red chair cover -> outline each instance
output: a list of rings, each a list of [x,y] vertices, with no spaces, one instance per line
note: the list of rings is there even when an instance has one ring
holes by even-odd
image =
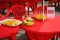
[[[41,7],[36,8],[31,16],[32,18],[36,18],[37,13],[38,14],[42,14],[43,12],[43,6],[39,6]],[[44,14],[47,14],[47,6],[44,6]]]
[[[11,15],[10,14],[10,12],[12,12],[14,16],[14,18],[19,20],[22,19],[22,16],[26,15],[26,11],[24,7],[20,5],[15,5],[13,6],[12,6],[6,15],[7,16]]]
[[[55,3],[54,6],[56,6],[56,4],[57,0],[49,0],[49,4],[51,4],[51,7],[53,3]]]
[[[57,2],[57,0],[49,0],[50,4],[51,3]]]
[[[29,8],[32,8],[33,12],[37,7],[36,3],[31,1],[31,3],[29,0],[28,4],[25,5],[28,7],[28,16],[30,12],[29,13]]]
[[[9,5],[7,3],[1,2],[0,1],[0,5],[1,9],[9,9]]]
[[[60,0],[57,0],[58,4],[58,7],[56,8],[60,8]]]
[[[43,6],[41,6],[37,8],[34,10],[34,13],[38,12],[39,13],[43,13]],[[46,15],[47,11],[47,6],[44,6],[44,12]]]
[[[25,5],[25,1],[23,0],[10,0],[12,4],[13,5],[17,5],[15,4],[19,5],[17,4],[22,5],[24,6]]]
[[[43,0],[35,0],[36,4],[39,3],[41,3],[43,6]]]
[[[35,0],[35,2],[37,7],[37,3],[41,3],[39,4],[43,5],[43,0]]]
[[[43,0],[35,0],[35,2],[43,2]]]
[[[3,20],[7,18],[0,13],[0,20]]]
[[[1,12],[0,14],[0,18],[2,16]]]

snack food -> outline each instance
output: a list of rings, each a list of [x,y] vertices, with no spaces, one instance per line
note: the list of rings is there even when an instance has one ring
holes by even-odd
[[[24,25],[29,26],[34,24],[34,19],[33,19],[29,17],[29,19],[28,17],[25,21],[24,19]]]
[[[46,15],[43,16],[43,14],[38,14],[36,17],[37,20],[43,20],[43,17],[45,21],[46,19]]]
[[[3,26],[4,25],[11,26],[17,26],[21,24],[22,22],[18,20],[14,19],[6,19],[2,21]]]

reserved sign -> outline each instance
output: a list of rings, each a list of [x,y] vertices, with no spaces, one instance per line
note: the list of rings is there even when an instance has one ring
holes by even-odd
[[[55,7],[47,7],[47,18],[50,19],[54,19],[55,17]]]

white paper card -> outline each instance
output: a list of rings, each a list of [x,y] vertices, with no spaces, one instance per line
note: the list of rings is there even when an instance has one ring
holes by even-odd
[[[47,18],[50,19],[54,19],[55,17],[55,7],[47,7]]]

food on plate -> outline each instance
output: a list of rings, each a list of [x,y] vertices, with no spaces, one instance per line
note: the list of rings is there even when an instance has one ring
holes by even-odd
[[[34,19],[30,18],[26,18],[28,19],[24,20],[24,25],[29,26],[34,24]]]
[[[3,20],[2,24],[4,25],[11,26],[17,26],[21,24],[22,22],[18,20],[14,19],[7,19]]]
[[[45,13],[43,17],[43,15],[44,14],[38,14],[36,17],[37,20],[43,20],[44,17],[44,21],[45,19],[46,21],[46,17]]]

